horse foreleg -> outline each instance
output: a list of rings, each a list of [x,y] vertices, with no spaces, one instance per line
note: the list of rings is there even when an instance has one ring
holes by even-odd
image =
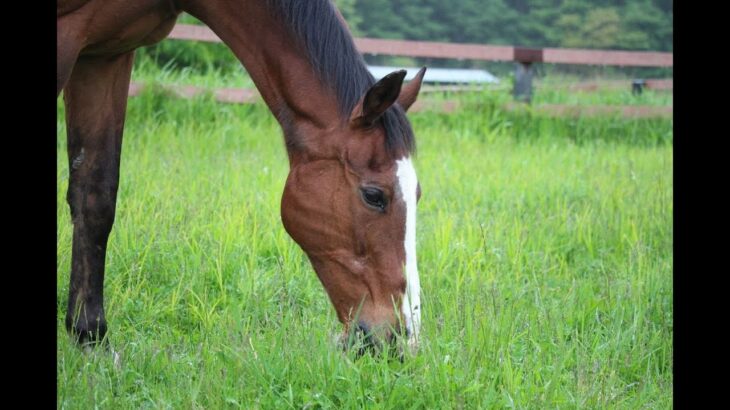
[[[107,327],[103,304],[103,288],[106,250],[108,237],[114,222],[122,140],[128,90],[133,60],[133,51],[122,55],[111,57],[80,57],[76,63],[64,90],[64,99],[66,110],[67,142],[70,175],[67,197],[74,226],[68,308],[65,325],[68,331],[77,337],[80,343],[96,342],[104,338]]]
[[[57,71],[57,97],[66,85],[68,81],[83,44],[79,33],[80,29],[80,25],[73,21],[71,17],[65,16],[57,19]]]

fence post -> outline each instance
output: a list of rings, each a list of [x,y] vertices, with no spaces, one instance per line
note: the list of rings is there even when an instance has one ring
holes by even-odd
[[[516,65],[514,85],[513,92],[513,96],[515,100],[527,103],[531,103],[532,93],[532,86],[533,68],[531,63],[527,63],[517,62]]]
[[[534,67],[533,63],[543,62],[543,50],[518,47],[514,47],[514,61],[516,61],[516,67],[513,94],[514,100],[530,103],[533,93],[532,84],[532,80],[534,72]]]
[[[646,85],[646,81],[642,79],[634,79],[632,82],[632,94],[635,95],[641,95],[644,87]]]

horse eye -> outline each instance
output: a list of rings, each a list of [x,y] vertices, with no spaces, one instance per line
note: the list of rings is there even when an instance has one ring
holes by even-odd
[[[376,208],[380,211],[384,211],[387,204],[383,191],[379,189],[370,187],[361,188],[361,195],[365,203],[370,206]]]

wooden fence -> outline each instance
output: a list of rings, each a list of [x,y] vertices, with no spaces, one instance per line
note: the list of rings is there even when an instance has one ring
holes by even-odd
[[[673,54],[665,52],[652,52],[548,48],[531,48],[487,45],[363,38],[354,38],[355,44],[359,51],[364,54],[451,59],[464,59],[488,61],[511,61],[516,63],[515,83],[513,91],[516,99],[529,102],[532,94],[532,81],[534,63],[545,63],[581,65],[639,67],[673,67]],[[192,86],[179,86],[167,88],[182,97],[188,97],[211,90],[218,101],[244,103],[254,102],[259,99],[257,91],[250,89],[224,89],[208,90]],[[222,43],[221,39],[207,26],[184,24],[177,24],[167,38],[172,39]],[[671,115],[671,107],[616,107],[616,111],[629,115],[636,112],[638,116]],[[641,87],[659,89],[672,89],[673,83],[671,79],[641,81]],[[580,90],[596,89],[606,84],[592,83],[571,84],[571,89]],[[130,87],[130,95],[137,95],[143,85],[134,83]],[[613,82],[614,86],[630,86],[625,82]],[[609,109],[602,109],[597,112],[604,112]],[[555,112],[566,111],[562,108]]]
[[[650,52],[546,48],[539,49],[508,46],[500,46],[469,44],[363,38],[355,38],[355,44],[359,51],[364,54],[453,59],[461,59],[495,61],[536,62],[561,64],[660,67],[673,67],[673,54],[664,52]],[[219,43],[223,41],[210,29],[206,26],[183,24],[177,24],[167,38],[182,40],[192,40]]]

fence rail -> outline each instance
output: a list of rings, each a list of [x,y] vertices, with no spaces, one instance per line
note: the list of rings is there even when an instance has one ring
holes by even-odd
[[[364,38],[355,38],[355,45],[361,53],[366,54],[453,59],[462,59],[496,61],[512,61],[529,63],[536,62],[562,64],[661,67],[673,67],[673,53],[628,51],[551,48],[528,48],[520,47],[419,41]],[[167,38],[182,40],[192,40],[219,43],[223,41],[207,26],[184,24],[177,24]]]
[[[673,54],[664,52],[651,52],[550,48],[530,48],[505,46],[364,38],[355,38],[354,42],[359,51],[364,54],[468,60],[497,61],[509,61],[516,62],[517,69],[513,91],[516,99],[530,102],[532,91],[533,63],[546,63],[584,65],[603,65],[645,67],[673,67]],[[542,105],[535,110],[556,115],[588,115],[614,113],[629,117],[672,117],[672,107],[608,106],[597,106],[593,108],[585,108],[560,105]],[[191,98],[202,93],[213,92],[216,101],[234,103],[250,103],[261,100],[257,90],[232,88],[210,89],[188,85],[162,87],[180,98]],[[176,24],[167,38],[173,39],[221,43],[223,42],[208,26],[184,24]],[[654,89],[672,90],[673,84],[672,79],[659,79],[642,82],[643,86]],[[589,82],[569,85],[573,90],[593,90],[606,87],[606,82],[594,83]],[[130,96],[138,95],[145,85],[133,82],[130,86]],[[453,101],[444,101],[440,107],[429,107],[448,111],[453,110],[457,103]],[[627,82],[610,82],[609,87],[625,86]],[[413,110],[428,109],[425,105],[417,103]],[[515,109],[508,105],[507,110]],[[460,87],[455,86],[454,92]]]
[[[555,116],[573,116],[618,115],[629,118],[667,117],[671,118],[673,114],[673,108],[664,106],[609,106],[605,105],[587,106],[574,106],[559,104],[542,104],[532,108],[534,112]],[[225,103],[248,104],[257,102],[261,100],[260,94],[254,89],[232,88],[219,88],[215,89],[188,85],[156,85],[155,87],[163,90],[178,98],[190,99],[211,92],[216,101]],[[418,100],[411,108],[409,112],[429,111],[436,111],[449,113],[461,108],[460,102],[455,100],[439,101],[424,101]],[[144,83],[132,82],[129,88],[129,96],[139,96],[146,87]],[[523,104],[509,104],[501,107],[507,111],[526,110]],[[434,92],[446,91],[440,87],[434,87],[422,91]],[[454,89],[459,91],[464,89]]]

